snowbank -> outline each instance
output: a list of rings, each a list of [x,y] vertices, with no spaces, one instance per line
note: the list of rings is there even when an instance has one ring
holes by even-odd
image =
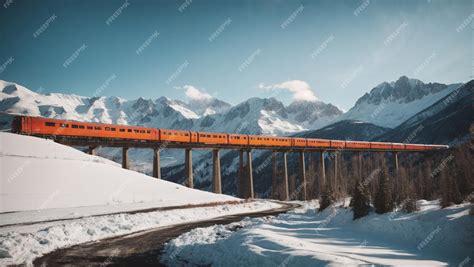
[[[283,266],[366,265],[370,264],[383,265],[413,266],[455,265],[474,259],[474,216],[468,215],[470,204],[464,204],[441,210],[436,201],[420,201],[421,210],[411,214],[393,212],[395,213],[381,215],[373,214],[355,221],[352,220],[352,210],[344,208],[328,209],[321,213],[315,212],[316,202],[306,203],[302,209],[275,217],[263,219],[251,219],[225,226],[221,225],[195,229],[169,242],[165,249],[166,253],[162,259],[163,263],[174,266],[196,265],[229,266],[240,265]]]
[[[95,156],[88,155],[76,149],[58,144],[50,140],[7,133],[0,133],[0,170],[1,174],[0,201],[0,212],[27,211],[37,218],[66,217],[70,210],[63,208],[94,206],[92,210],[83,208],[75,210],[76,214],[68,214],[73,216],[90,215],[105,212],[114,212],[144,208],[206,203],[211,202],[234,201],[239,199],[233,197],[191,189],[177,184],[153,178],[137,172],[122,169],[117,163]],[[25,214],[16,214],[12,217],[19,218]],[[65,209],[52,211],[49,209],[61,209]],[[10,223],[18,222],[11,219]]]

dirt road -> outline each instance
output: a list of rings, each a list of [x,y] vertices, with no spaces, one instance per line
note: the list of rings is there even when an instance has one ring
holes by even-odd
[[[280,214],[293,209],[299,206],[298,204],[281,203],[282,207],[266,211],[254,212],[225,216],[212,219],[157,228],[132,234],[81,244],[68,248],[56,250],[35,260],[33,265],[38,266],[45,264],[47,266],[62,266],[66,265],[83,266],[105,266],[109,265],[118,266],[162,266],[159,262],[163,247],[166,242],[194,228],[211,226],[217,224],[227,224],[241,220],[246,217],[261,217]]]

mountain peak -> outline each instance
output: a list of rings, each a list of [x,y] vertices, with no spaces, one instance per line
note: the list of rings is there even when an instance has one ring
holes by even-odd
[[[431,105],[438,100],[450,93],[454,89],[459,87],[459,84],[453,84],[449,85],[437,83],[424,83],[417,79],[409,78],[406,76],[401,76],[398,80],[391,82],[383,82],[358,99],[355,105],[346,113],[340,119],[360,119],[385,127],[395,127],[417,112]]]

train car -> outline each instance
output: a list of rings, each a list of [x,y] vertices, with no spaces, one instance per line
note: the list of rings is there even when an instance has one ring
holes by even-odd
[[[405,144],[401,143],[391,143],[391,146],[393,150],[404,150],[405,148]]]
[[[421,144],[406,144],[405,147],[406,150],[417,151],[422,151],[427,150],[426,146]]]
[[[159,141],[159,131],[153,128],[130,126],[123,125],[105,124],[82,122],[67,120],[52,119],[39,117],[22,116],[18,116],[14,118],[12,126],[12,132],[31,135],[42,136],[64,136],[89,137],[127,139],[145,140],[154,141]]]
[[[284,147],[289,147],[293,144],[290,143],[292,142],[290,137],[285,137],[271,136],[270,138],[270,142],[271,146]]]
[[[307,145],[307,139],[303,138],[292,138],[292,146],[297,147],[306,147]]]
[[[384,150],[390,150],[392,149],[392,145],[391,143],[383,142],[370,142],[370,147],[371,149]]]
[[[291,145],[291,138],[286,137],[266,136],[253,135],[249,135],[249,145],[252,146],[258,146],[279,147],[290,147]]]
[[[198,132],[198,142],[202,144],[228,144],[228,134],[222,133],[201,132],[200,132]]]
[[[331,148],[338,149],[344,149],[346,146],[346,142],[341,140],[330,140],[331,145],[330,146]]]
[[[370,149],[370,142],[358,141],[346,141],[346,149]]]
[[[229,144],[232,145],[241,145],[248,146],[249,142],[249,140],[248,135],[238,134],[229,134]]]
[[[314,148],[329,148],[331,145],[330,140],[325,139],[321,139],[307,138],[307,147]]]
[[[160,136],[160,140],[163,142],[184,143],[190,143],[191,141],[191,133],[190,131],[178,130],[161,129],[159,130]]]

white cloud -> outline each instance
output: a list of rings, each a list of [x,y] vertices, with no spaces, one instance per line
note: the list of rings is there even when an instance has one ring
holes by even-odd
[[[290,80],[282,83],[270,85],[266,85],[262,83],[257,86],[261,89],[274,90],[280,89],[287,90],[293,94],[293,99],[298,101],[299,100],[311,101],[313,102],[318,100],[310,86],[307,82],[300,80]]]
[[[202,91],[201,91],[193,86],[189,85],[186,85],[182,88],[186,90],[185,94],[189,99],[196,100],[201,100],[212,99],[212,96],[209,94]]]

